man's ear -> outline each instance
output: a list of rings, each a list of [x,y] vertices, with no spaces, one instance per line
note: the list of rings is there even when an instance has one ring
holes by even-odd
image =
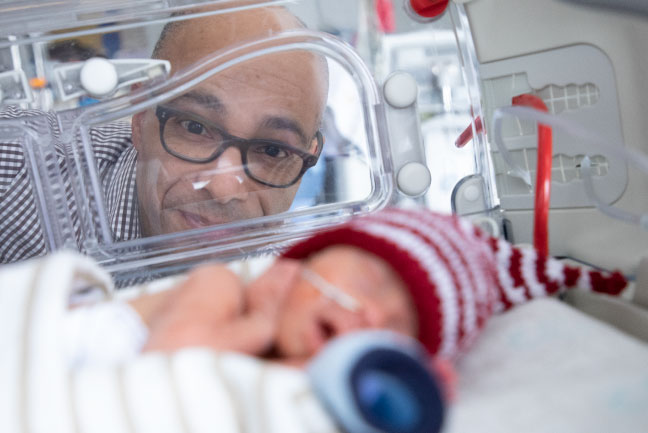
[[[133,145],[137,151],[140,151],[142,140],[142,131],[145,113],[146,112],[140,112],[133,115],[131,122],[131,138]]]
[[[131,123],[131,137],[133,145],[136,150],[140,151],[140,145],[142,141],[142,130],[145,112],[140,112],[132,116]],[[142,86],[141,83],[134,83],[130,89],[131,93],[137,92]]]
[[[323,148],[326,141],[326,137],[322,134],[321,135],[321,130],[316,133],[319,134],[321,138],[321,147],[320,145],[318,149],[318,144],[319,144],[317,140],[313,140],[312,145],[310,150],[309,148],[309,152],[317,155],[318,157],[321,153]]]

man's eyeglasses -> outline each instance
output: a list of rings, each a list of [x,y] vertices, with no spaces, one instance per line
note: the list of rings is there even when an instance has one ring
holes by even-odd
[[[208,163],[217,159],[230,147],[236,147],[240,152],[245,173],[252,179],[264,185],[277,188],[284,188],[294,185],[308,169],[317,163],[323,144],[323,138],[319,130],[310,144],[315,144],[315,152],[311,153],[291,145],[273,140],[245,139],[234,136],[226,132],[212,122],[197,115],[168,107],[157,106],[156,113],[160,126],[160,140],[165,150],[172,155],[185,161],[196,163]]]

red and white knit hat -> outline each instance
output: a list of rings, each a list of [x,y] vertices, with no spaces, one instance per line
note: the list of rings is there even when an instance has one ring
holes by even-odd
[[[338,228],[317,234],[290,247],[282,256],[289,258],[303,258],[330,245],[341,244],[356,246],[372,253],[387,261],[406,283],[417,309],[419,325],[419,339],[431,354],[453,359],[476,337],[490,315],[535,298],[553,294],[565,287],[575,287],[610,294],[619,294],[627,284],[621,273],[606,274],[568,266],[553,258],[538,257],[534,249],[520,249],[503,240],[490,237],[467,220],[454,216],[438,214],[427,210],[388,209],[369,216],[356,219]]]

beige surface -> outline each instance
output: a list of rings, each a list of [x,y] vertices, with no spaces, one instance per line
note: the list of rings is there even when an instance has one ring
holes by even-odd
[[[607,323],[626,333],[644,341],[648,343],[648,309],[638,304],[629,302],[619,298],[599,296],[589,293],[575,290],[566,293],[565,300],[577,309],[597,319]]]

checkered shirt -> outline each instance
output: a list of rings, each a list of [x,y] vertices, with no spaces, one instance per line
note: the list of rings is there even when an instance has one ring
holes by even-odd
[[[46,254],[48,249],[35,194],[34,187],[21,142],[2,136],[0,130],[0,263],[10,263]],[[135,181],[137,153],[132,144],[130,125],[124,121],[90,129],[90,134],[98,175],[103,187],[104,203],[115,241],[127,240],[140,237],[140,230]],[[0,111],[0,129],[5,120],[19,120],[37,133],[52,134],[58,164],[77,242],[82,239],[81,226],[70,177],[64,146],[60,141],[61,129],[57,115],[36,110],[24,110],[14,107],[8,107]]]

